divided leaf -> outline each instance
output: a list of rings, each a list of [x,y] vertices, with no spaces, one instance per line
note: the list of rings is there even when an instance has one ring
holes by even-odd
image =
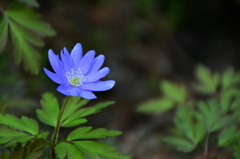
[[[54,95],[50,93],[46,93],[42,95],[42,98],[44,98],[40,101],[42,108],[43,109],[39,109],[35,112],[37,112],[37,116],[39,120],[46,124],[51,126],[56,127],[57,123],[57,121],[59,113],[59,105],[57,99],[53,96]]]
[[[186,100],[188,93],[187,95],[187,91],[186,88],[182,85],[178,85],[174,83],[167,81],[163,81],[161,84],[161,89],[166,98],[170,99],[175,102],[180,103],[184,103]]]
[[[218,146],[222,147],[229,146],[229,145],[237,142],[240,136],[240,132],[235,125],[231,126],[229,128],[225,128],[219,135],[218,142]]]
[[[81,151],[74,145],[70,143],[62,142],[58,143],[55,147],[55,150],[57,154],[57,156],[61,159],[65,158],[67,156],[68,159],[84,159],[84,157]]]
[[[15,60],[16,64],[20,64],[21,61],[25,62],[24,63],[24,68],[25,70],[29,70],[31,73],[36,74],[39,72],[39,65],[40,55],[38,51],[35,47],[41,47],[44,45],[43,41],[40,37],[47,36],[51,36],[55,35],[55,31],[46,23],[39,20],[40,15],[31,10],[24,7],[22,7],[11,5],[13,6],[4,11],[4,17],[6,17],[10,32],[14,50],[15,58]],[[30,5],[37,5],[36,1],[32,0],[21,0]],[[7,34],[7,30],[5,28],[4,34]],[[4,41],[4,36],[0,39]],[[4,42],[0,47],[4,46]]]
[[[198,82],[199,83],[195,83],[193,86],[197,91],[203,94],[211,94],[215,93],[220,82],[220,77],[218,73],[212,73],[209,68],[206,67],[202,65],[199,65],[196,70],[196,75]]]
[[[240,83],[240,74],[239,72],[235,73],[234,69],[231,67],[229,67],[229,68],[225,70],[222,76],[222,86],[223,90],[226,90],[231,87],[235,85]]]
[[[65,158],[67,155],[67,158],[78,159],[84,159],[84,158],[83,154],[87,156],[90,159],[99,159],[103,158],[108,159],[130,159],[130,157],[128,157],[115,150],[114,148],[104,143],[92,141],[75,141],[71,143],[64,142],[58,143],[55,148],[55,150],[57,154],[57,156],[61,159]]]
[[[196,111],[195,115],[199,122],[200,121],[204,121],[205,123],[207,132],[213,132],[221,129],[228,125],[235,123],[237,120],[235,116],[228,115],[224,112],[216,101],[217,100],[211,99],[206,103],[202,101],[201,100],[198,104],[198,106],[200,113],[197,113]]]
[[[10,153],[9,158],[12,159],[37,159],[42,155],[44,150],[43,148],[45,145],[45,143],[43,139],[40,139],[36,140],[32,142],[31,141],[27,143],[24,147],[21,147],[21,145],[19,145],[16,147],[15,147],[14,151]]]
[[[119,152],[115,150],[116,149],[112,147],[107,144],[101,142],[89,141],[74,141],[73,144],[75,144],[80,151],[84,154],[91,159],[101,159],[101,157],[107,159],[130,159],[130,157],[126,156]]]
[[[172,100],[164,98],[160,98],[162,99],[153,99],[144,103],[140,104],[137,109],[138,112],[148,113],[155,114],[161,114],[169,110],[174,107],[175,104],[174,103]]]
[[[81,127],[79,128],[78,128],[74,130],[68,135],[67,139],[68,141],[72,140],[83,139],[98,139],[103,138],[116,136],[121,134],[121,132],[119,131],[112,130],[108,130],[104,128],[100,128],[98,129],[92,130],[92,127]]]
[[[39,127],[38,128],[38,123],[34,120],[30,118],[25,117],[23,116],[20,121],[20,119],[12,115],[6,114],[4,115],[0,114],[0,124],[13,128],[19,130],[30,133],[30,134],[34,135],[38,135]]]
[[[100,112],[101,109],[108,106],[112,104],[114,104],[114,102],[112,101],[105,102],[94,105],[96,106],[91,107],[78,109],[74,108],[75,106],[78,108],[82,107],[83,105],[87,103],[87,100],[83,100],[79,102],[80,98],[77,98],[73,100],[75,102],[69,102],[71,103],[66,105],[68,106],[66,106],[69,110],[64,109],[67,111],[63,116],[63,119],[61,125],[61,127],[69,127],[76,126],[83,123],[87,122],[87,120],[83,118],[83,117]]]
[[[176,137],[166,137],[162,139],[164,140],[163,141],[169,144],[174,146],[179,150],[185,152],[190,152],[194,150],[196,146],[195,144],[184,138]]]

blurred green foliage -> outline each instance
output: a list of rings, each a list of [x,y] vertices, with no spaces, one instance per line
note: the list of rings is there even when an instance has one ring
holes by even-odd
[[[167,81],[161,82],[160,87],[163,94],[163,97],[159,99],[155,99],[156,102],[150,101],[146,102],[138,107],[137,111],[144,113],[159,114],[165,113],[169,110],[175,108],[175,116],[173,120],[175,127],[171,130],[173,134],[163,138],[163,141],[175,147],[180,151],[191,152],[197,148],[203,149],[203,156],[210,157],[212,152],[217,148],[223,148],[231,149],[235,155],[236,158],[239,158],[239,149],[240,133],[240,129],[236,126],[240,124],[239,112],[240,114],[240,90],[239,85],[240,83],[239,72],[237,72],[231,67],[227,69],[222,73],[217,72],[213,72],[207,67],[202,65],[198,65],[195,72],[197,82],[194,82],[188,90],[184,84],[176,84],[173,82]]]

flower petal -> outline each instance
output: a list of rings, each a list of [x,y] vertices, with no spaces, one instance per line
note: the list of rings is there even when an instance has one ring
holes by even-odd
[[[93,99],[97,98],[91,91],[83,90],[81,90],[80,96],[86,99]]]
[[[84,76],[88,71],[90,67],[95,55],[95,51],[91,50],[92,51],[88,51],[81,60],[78,66],[78,68],[80,68],[83,73]]]
[[[97,72],[103,64],[103,63],[105,59],[104,55],[100,55],[98,56],[94,59],[88,72],[88,74]]]
[[[111,80],[107,80],[109,81],[99,81],[92,83],[87,83],[82,85],[81,88],[86,90],[95,91],[105,91],[110,89],[115,85],[115,81]]]
[[[104,77],[109,73],[110,69],[107,67],[105,67],[103,68],[97,72],[92,73],[85,77],[87,77],[87,82],[94,82]]]
[[[63,52],[61,52],[61,59],[63,63],[63,66],[65,70],[65,72],[71,72],[71,70],[75,67],[73,59],[71,57],[65,47]]]
[[[72,95],[70,93],[70,90],[71,86],[61,85],[59,87],[58,85],[57,91],[58,91],[63,94],[68,96]]]
[[[77,43],[72,50],[70,55],[71,55],[72,58],[75,64],[75,66],[78,66],[79,63],[82,58],[82,45],[79,43]]]
[[[55,72],[60,75],[63,75],[63,71],[64,72],[62,63],[59,58],[57,54],[56,56],[54,52],[52,52],[54,51],[50,49],[48,52],[48,57],[51,65]]]
[[[56,83],[61,84],[66,84],[64,85],[68,84],[66,80],[67,79],[65,79],[61,76],[51,72],[45,68],[44,69],[45,74],[46,73],[48,77]]]

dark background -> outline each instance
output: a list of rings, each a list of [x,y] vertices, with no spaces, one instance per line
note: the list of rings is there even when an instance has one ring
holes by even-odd
[[[115,146],[124,154],[133,155],[133,159],[166,159],[189,158],[185,155],[175,151],[160,141],[161,136],[168,133],[167,129],[172,125],[172,116],[167,113],[160,116],[153,116],[136,113],[135,109],[141,103],[153,98],[160,97],[159,82],[164,79],[183,82],[187,84],[194,80],[194,70],[197,64],[201,63],[209,67],[213,70],[220,71],[229,66],[239,69],[240,35],[240,1],[236,0],[147,0],[44,0],[38,0],[40,7],[35,10],[41,14],[43,20],[51,24],[58,34],[54,37],[45,39],[45,46],[42,50],[42,66],[51,69],[47,56],[48,49],[52,48],[57,55],[64,46],[70,51],[78,41],[82,44],[84,53],[90,50],[94,50],[99,54],[104,54],[106,58],[104,65],[109,67],[111,71],[105,79],[112,79],[116,81],[115,87],[111,91],[95,93],[99,98],[91,101],[90,105],[99,102],[110,100],[115,100],[116,104],[104,109],[101,113],[89,117],[89,122],[85,125],[90,125],[96,128],[101,127],[123,131],[122,136],[115,138],[110,138],[103,141]],[[39,107],[40,95],[47,91],[53,93],[61,100],[64,96],[55,91],[57,84],[53,83],[42,71],[36,76],[24,71],[21,67],[15,66],[10,55],[2,54],[0,58],[1,78],[0,93],[2,100],[13,98],[9,110],[18,115],[35,116],[35,109]],[[63,129],[63,136],[71,130]]]

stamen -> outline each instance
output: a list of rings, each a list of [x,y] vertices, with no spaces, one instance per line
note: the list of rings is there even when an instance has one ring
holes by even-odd
[[[69,84],[73,85],[71,86],[77,86],[75,87],[81,86],[86,79],[81,70],[79,69],[81,68],[75,69],[77,68],[73,68],[72,70],[71,68],[71,72],[66,72],[66,76],[68,80]]]

